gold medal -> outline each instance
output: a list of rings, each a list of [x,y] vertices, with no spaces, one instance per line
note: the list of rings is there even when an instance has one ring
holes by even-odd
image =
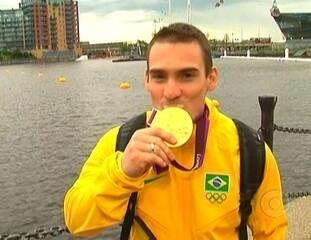
[[[182,108],[174,107],[169,107],[159,111],[157,111],[151,123],[151,127],[158,127],[173,135],[176,138],[177,142],[175,145],[167,144],[170,147],[178,147],[184,144],[188,141],[192,134],[193,128],[193,124],[192,119],[188,113],[184,110]]]

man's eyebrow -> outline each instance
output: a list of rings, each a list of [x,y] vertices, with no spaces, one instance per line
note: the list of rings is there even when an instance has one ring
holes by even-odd
[[[154,68],[156,69],[149,69],[149,74],[163,73],[166,72],[162,69],[158,69]]]
[[[177,71],[181,73],[188,72],[199,72],[199,69],[194,67],[186,67],[188,68],[183,68],[179,70]],[[155,69],[149,69],[149,73],[163,73],[166,71],[162,69],[153,68]]]
[[[188,68],[183,68],[178,71],[182,73],[187,72],[199,72],[199,69],[194,67],[190,67]]]

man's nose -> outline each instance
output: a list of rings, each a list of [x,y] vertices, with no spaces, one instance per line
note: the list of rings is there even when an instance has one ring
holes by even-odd
[[[164,90],[164,97],[169,100],[173,100],[181,96],[182,91],[181,91],[180,87],[177,82],[173,79],[169,79],[165,85]]]

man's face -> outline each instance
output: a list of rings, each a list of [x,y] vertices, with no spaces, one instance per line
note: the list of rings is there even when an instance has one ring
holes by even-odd
[[[191,116],[193,120],[196,120],[202,113],[204,109],[205,97],[208,91],[213,89],[217,82],[217,70],[213,67],[207,77],[206,74],[202,51],[199,44],[194,41],[189,43],[180,43],[156,42],[151,48],[149,56],[149,73],[147,70],[145,77],[145,87],[150,94],[153,106],[159,109],[163,109],[169,106],[177,106],[186,110]]]

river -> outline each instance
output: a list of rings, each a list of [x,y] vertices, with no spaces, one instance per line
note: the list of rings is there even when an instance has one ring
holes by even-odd
[[[40,227],[63,225],[63,200],[65,192],[75,180],[83,163],[98,140],[106,130],[143,111],[151,105],[143,86],[144,62],[113,63],[109,60],[90,60],[81,62],[0,66],[0,213],[0,234],[31,231]],[[214,63],[219,68],[220,76],[218,88],[209,96],[220,101],[220,109],[228,115],[242,120],[255,128],[260,126],[260,108],[258,102],[258,95],[274,95],[278,97],[275,113],[275,121],[278,125],[310,129],[311,109],[311,62],[288,62],[259,60],[215,59]],[[274,151],[278,161],[282,178],[284,192],[310,191],[311,171],[311,135],[293,134],[274,132]],[[124,91],[119,88],[120,81],[129,81],[132,87]],[[66,77],[64,82],[58,81],[61,76]]]

